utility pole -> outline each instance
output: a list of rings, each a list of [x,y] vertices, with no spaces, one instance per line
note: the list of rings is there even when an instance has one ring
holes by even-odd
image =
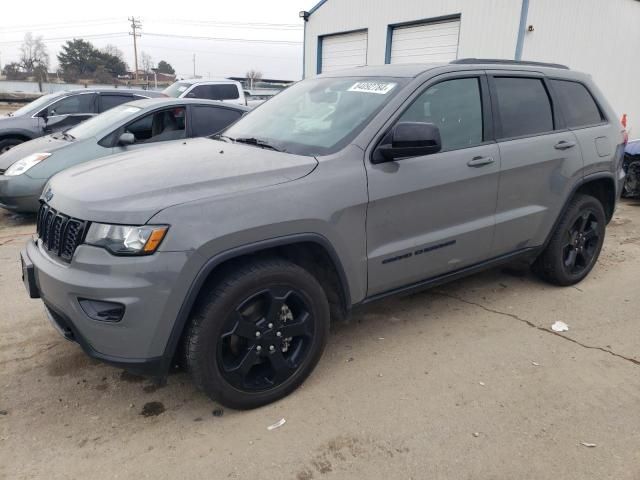
[[[141,21],[132,16],[127,19],[131,22],[132,32],[128,34],[133,36],[134,53],[135,61],[135,80],[138,80],[138,66],[137,43],[137,38],[142,35],[136,31],[142,28]]]
[[[193,78],[196,78],[196,56],[194,52],[193,57]]]

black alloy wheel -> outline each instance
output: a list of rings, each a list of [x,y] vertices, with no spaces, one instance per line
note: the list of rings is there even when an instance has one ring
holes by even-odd
[[[239,390],[249,392],[264,391],[278,386],[290,378],[308,356],[315,328],[313,314],[303,295],[294,288],[282,285],[267,288],[243,300],[229,316],[218,341],[218,365],[224,378],[233,386]]]

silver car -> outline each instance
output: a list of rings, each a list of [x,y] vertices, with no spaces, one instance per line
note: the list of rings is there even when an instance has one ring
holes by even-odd
[[[73,128],[18,145],[0,156],[0,207],[19,212],[36,212],[39,207],[39,198],[47,181],[55,174],[71,166],[91,160],[122,152],[135,150],[166,141],[211,135],[218,132],[234,122],[250,109],[246,107],[205,100],[156,98],[136,101],[118,106]]]

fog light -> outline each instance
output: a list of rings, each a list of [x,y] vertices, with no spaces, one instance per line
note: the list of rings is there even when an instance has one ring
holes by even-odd
[[[125,306],[119,303],[79,298],[78,301],[82,309],[87,316],[94,320],[106,322],[118,322],[123,318],[125,311]]]

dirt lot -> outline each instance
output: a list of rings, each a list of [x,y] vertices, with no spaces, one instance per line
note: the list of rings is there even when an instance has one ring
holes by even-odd
[[[598,266],[586,281],[574,288],[552,288],[529,276],[493,270],[426,293],[389,300],[356,312],[348,323],[334,326],[328,349],[315,373],[295,394],[273,405],[250,412],[224,411],[194,390],[186,374],[172,374],[166,387],[158,388],[144,380],[88,359],[77,346],[60,338],[46,320],[40,301],[27,299],[19,277],[18,253],[27,237],[34,231],[33,219],[0,214],[0,478],[101,478],[206,479],[245,478],[310,480],[315,479],[640,479],[640,355],[639,350],[640,202],[622,204],[608,230],[606,245]],[[548,329],[556,319],[566,322],[571,330],[559,335]],[[271,432],[266,428],[283,417],[287,424]]]

